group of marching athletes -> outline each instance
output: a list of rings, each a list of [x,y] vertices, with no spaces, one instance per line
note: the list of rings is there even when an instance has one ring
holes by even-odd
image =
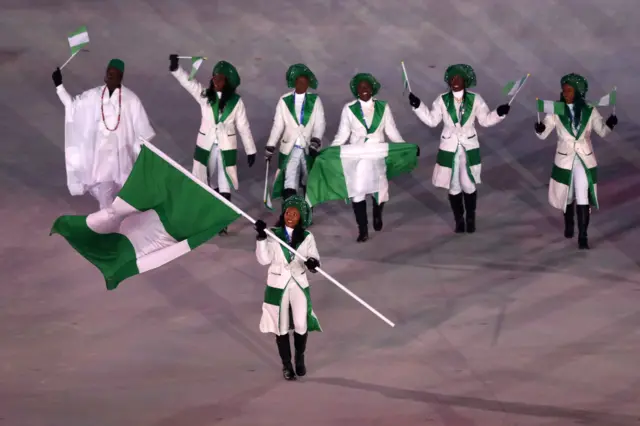
[[[308,91],[318,87],[318,79],[305,64],[294,64],[286,71],[286,82],[290,90],[278,100],[272,129],[265,150],[265,159],[270,162],[280,142],[275,181],[281,181],[282,213],[272,232],[308,259],[304,262],[265,234],[267,226],[261,219],[256,222],[256,255],[259,263],[269,267],[260,325],[262,333],[274,333],[286,380],[307,374],[304,359],[308,332],[322,330],[312,308],[306,271],[315,272],[320,263],[314,235],[307,229],[311,223],[312,211],[304,196],[310,165],[320,152],[325,129],[324,109],[319,96]],[[110,205],[125,182],[140,149],[140,139],[150,140],[155,134],[139,98],[123,85],[124,63],[117,58],[108,63],[103,85],[72,98],[63,86],[60,69],[56,69],[52,76],[58,94],[67,112],[65,122],[65,148],[68,186],[72,195],[90,193],[99,201],[101,209]],[[429,127],[443,125],[432,184],[447,189],[457,233],[473,233],[476,229],[477,184],[481,184],[481,159],[475,121],[484,127],[494,126],[504,120],[510,108],[507,103],[491,111],[481,96],[468,90],[476,85],[476,74],[470,65],[458,64],[447,68],[444,78],[449,90],[437,96],[430,108],[411,92],[409,102],[418,118]],[[559,138],[549,188],[549,203],[564,212],[566,239],[574,236],[574,218],[577,214],[579,249],[588,249],[587,231],[591,205],[597,206],[597,165],[591,141],[591,130],[604,138],[617,124],[617,117],[611,114],[605,122],[596,108],[585,103],[588,84],[585,78],[576,74],[567,74],[560,81],[565,114],[547,114],[543,120],[534,124],[537,138],[546,139],[555,128]],[[208,87],[195,81],[180,67],[178,55],[170,55],[170,72],[201,106],[201,120],[193,160],[193,174],[227,199],[231,200],[231,189],[238,190],[237,159],[237,134],[242,138],[249,167],[255,163],[256,149],[243,101],[237,91],[241,81],[237,68],[225,61],[216,62]],[[388,104],[375,98],[382,86],[372,74],[360,73],[351,78],[350,88],[355,99],[343,107],[338,131],[331,145],[397,142],[403,142]],[[358,242],[368,241],[367,197],[358,195],[351,200],[358,227]],[[384,203],[373,198],[373,227],[381,231]],[[289,336],[291,329],[294,333],[295,363],[292,358]]]

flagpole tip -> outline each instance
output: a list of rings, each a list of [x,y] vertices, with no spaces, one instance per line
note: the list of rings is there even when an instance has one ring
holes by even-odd
[[[528,73],[527,76],[528,77],[532,74]]]

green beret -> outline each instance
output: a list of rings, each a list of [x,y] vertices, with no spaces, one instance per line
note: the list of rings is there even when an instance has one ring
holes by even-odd
[[[358,96],[357,87],[361,81],[367,81],[371,85],[372,89],[372,96],[375,96],[379,91],[381,87],[380,83],[376,79],[374,76],[368,73],[359,73],[352,78],[350,84],[350,88],[353,95],[357,98]]]
[[[125,65],[123,61],[119,59],[115,58],[108,63],[108,67],[106,68],[113,68],[117,69],[123,73],[124,73],[125,67]]]
[[[282,210],[283,214],[289,207],[294,207],[299,211],[300,215],[300,221],[303,228],[306,228],[310,226],[312,219],[312,213],[311,209],[309,205],[304,198],[298,195],[293,195],[284,201],[282,206]]]
[[[286,80],[289,88],[294,88],[295,86],[296,79],[301,76],[306,76],[309,80],[309,85],[313,90],[317,89],[318,85],[317,79],[311,70],[304,64],[299,63],[290,66],[286,73]]]
[[[561,82],[561,86],[567,84],[574,88],[584,100],[588,91],[588,84],[587,80],[583,77],[575,73],[571,73],[562,77]]]
[[[234,88],[236,88],[241,84],[241,80],[239,74],[237,70],[231,63],[224,61],[220,61],[214,65],[212,74],[220,74],[224,75],[228,84]]]
[[[459,76],[462,77],[465,83],[465,88],[470,88],[475,86],[477,82],[476,75],[473,69],[470,65],[464,64],[456,64],[448,67],[445,72],[444,79],[445,83],[449,84],[451,79],[455,76]]]

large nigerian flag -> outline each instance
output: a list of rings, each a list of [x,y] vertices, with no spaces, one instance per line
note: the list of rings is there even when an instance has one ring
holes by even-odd
[[[388,180],[401,174],[410,172],[417,166],[417,145],[408,143],[365,143],[363,144],[335,146],[324,149],[315,159],[314,165],[309,174],[307,186],[307,200],[311,206],[333,200],[344,200],[357,195],[379,195],[379,202],[388,201]]]
[[[111,207],[86,216],[61,216],[54,223],[51,232],[62,235],[72,247],[102,272],[109,290],[115,289],[124,279],[159,267],[187,253],[210,239],[240,216],[236,211],[208,191],[200,182],[151,144],[143,142],[141,151],[128,178]]]

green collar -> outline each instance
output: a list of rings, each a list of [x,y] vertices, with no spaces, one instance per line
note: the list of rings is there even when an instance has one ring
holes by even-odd
[[[303,119],[301,124],[299,118],[296,113],[295,106],[294,94],[293,93],[283,98],[283,100],[287,106],[289,111],[298,125],[302,124],[305,127],[308,123],[312,114],[315,103],[317,99],[317,94],[307,93],[305,95],[305,99],[303,103]]]
[[[560,115],[558,116],[561,122],[567,131],[577,140],[581,137],[584,131],[592,113],[593,107],[585,105],[582,111],[580,123],[580,127],[578,130],[578,135],[574,134],[571,117],[570,114]],[[569,111],[569,107],[565,105],[565,111]]]
[[[272,228],[272,232],[280,239],[285,242],[287,242],[287,237],[285,229],[282,226],[277,228]],[[283,245],[279,244],[287,261],[287,263],[291,263],[295,256],[286,248]],[[296,251],[309,234],[309,231],[304,231],[304,237],[294,248]]]
[[[463,102],[464,104],[464,111],[460,125],[464,126],[468,120],[472,112],[475,99],[475,93],[470,92],[466,91]],[[455,107],[455,103],[453,93],[450,91],[442,95],[442,98],[449,114],[454,124],[457,124],[459,121],[457,112]]]
[[[212,106],[215,122],[217,124],[225,121],[234,109],[241,97],[235,92],[227,102],[221,116],[219,116],[219,98],[216,97],[216,101]]]
[[[379,127],[382,120],[387,103],[386,101],[374,100],[374,114],[372,120],[371,126],[368,127],[364,118],[362,108],[359,100],[358,100],[349,107],[352,112],[355,116],[360,122],[367,130],[367,134],[371,134],[375,132]]]

